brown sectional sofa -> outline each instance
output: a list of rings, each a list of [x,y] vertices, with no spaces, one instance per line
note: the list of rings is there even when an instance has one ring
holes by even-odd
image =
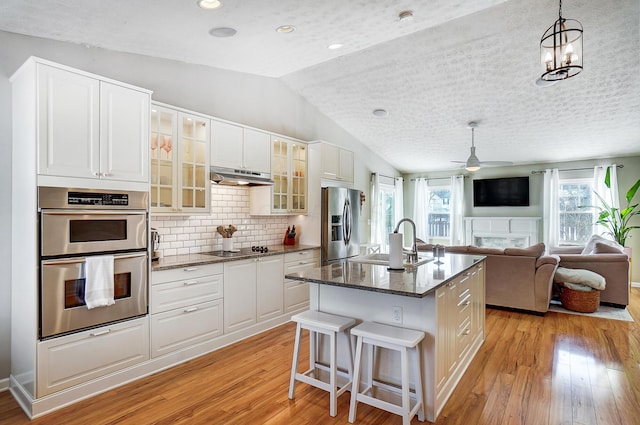
[[[498,249],[492,248],[481,248],[473,246],[450,246],[445,248],[447,253],[476,254],[486,256],[486,268],[485,272],[486,290],[486,305],[511,308],[541,313],[547,313],[552,293],[553,276],[560,260],[557,255],[543,255],[545,249],[544,244],[538,244],[525,249],[515,248]],[[432,251],[432,244],[419,245],[419,250]]]
[[[613,252],[605,247],[600,247],[600,253],[598,250],[599,244],[596,244],[595,253],[587,254],[582,254],[583,248],[578,246],[572,247],[555,248],[551,249],[551,253],[558,256],[560,260],[559,266],[574,269],[583,269],[592,271],[604,277],[606,282],[605,288],[600,294],[600,302],[623,308],[629,304],[630,291],[629,268],[629,258],[625,253],[617,252]]]

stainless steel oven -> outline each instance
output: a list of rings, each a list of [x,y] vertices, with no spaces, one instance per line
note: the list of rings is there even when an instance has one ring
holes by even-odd
[[[40,338],[47,338],[138,316],[147,314],[149,267],[148,236],[148,192],[94,190],[39,187],[40,267]],[[85,289],[87,281],[86,259],[96,255],[113,257],[113,305],[88,309],[85,302]]]

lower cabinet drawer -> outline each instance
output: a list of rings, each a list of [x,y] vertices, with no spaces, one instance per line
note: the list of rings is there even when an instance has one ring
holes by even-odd
[[[217,300],[152,315],[151,320],[151,357],[157,357],[173,351],[205,341],[222,334],[223,330],[223,300]]]
[[[223,274],[200,277],[195,277],[190,279],[153,285],[151,286],[150,303],[150,312],[153,314],[181,308],[200,303],[222,298],[223,294]]]
[[[285,280],[284,286],[284,308],[286,313],[293,311],[310,306],[309,305],[309,285],[305,282]]]
[[[149,332],[148,317],[115,324],[49,340],[38,343],[37,368],[37,398],[77,385],[131,366],[149,359]]]

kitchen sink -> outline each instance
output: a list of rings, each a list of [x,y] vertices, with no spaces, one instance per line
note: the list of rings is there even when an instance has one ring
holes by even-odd
[[[375,253],[370,255],[358,256],[350,258],[349,257],[349,261],[358,263],[362,263],[389,266],[389,254],[385,253]],[[433,260],[433,256],[418,256],[418,261],[414,262],[411,262],[405,253],[403,256],[403,266],[406,268],[416,267],[424,264]]]

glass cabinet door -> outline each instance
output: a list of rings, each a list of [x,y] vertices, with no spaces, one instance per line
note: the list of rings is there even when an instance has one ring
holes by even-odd
[[[151,111],[150,147],[151,167],[151,203],[151,207],[158,211],[174,211],[177,206],[177,197],[175,196],[176,178],[175,172],[177,131],[177,112],[172,110],[153,105]]]
[[[272,178],[274,181],[274,185],[272,189],[272,213],[305,213],[307,210],[307,146],[303,143],[297,142],[274,136],[272,138]]]
[[[307,146],[301,143],[291,143],[291,160],[292,178],[291,199],[292,203],[291,208],[294,212],[305,212],[307,208],[306,204],[307,198],[307,181],[306,177],[307,169]]]
[[[188,211],[207,210],[209,203],[208,182],[209,156],[208,152],[209,142],[209,120],[202,117],[180,113],[179,118],[180,125],[179,129],[181,170],[181,211]]]
[[[289,208],[288,203],[289,180],[288,145],[287,141],[274,137],[272,140],[272,177],[274,181],[274,185],[272,189],[272,212],[287,212]]]

